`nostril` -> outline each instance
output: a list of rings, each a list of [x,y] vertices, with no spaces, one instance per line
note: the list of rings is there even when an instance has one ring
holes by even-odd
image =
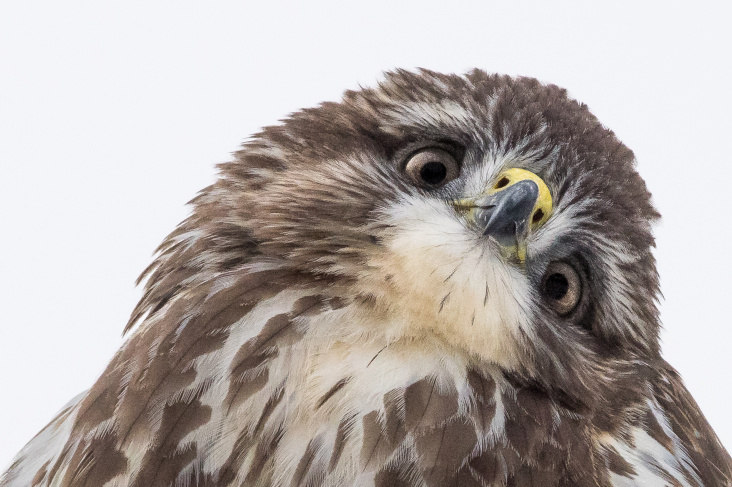
[[[499,189],[504,187],[507,186],[510,181],[509,180],[507,177],[503,177],[496,183],[494,187],[495,189]]]
[[[544,213],[542,209],[538,209],[534,214],[532,218],[532,223],[537,223],[544,217]]]

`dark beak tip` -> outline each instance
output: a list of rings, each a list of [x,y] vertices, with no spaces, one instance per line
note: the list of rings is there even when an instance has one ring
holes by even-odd
[[[494,237],[501,245],[507,246],[515,245],[520,237],[519,232],[520,228],[528,228],[529,219],[538,198],[539,192],[538,186],[534,181],[522,180],[497,193],[491,195],[491,208],[481,208],[476,215],[476,223],[484,223],[482,235]]]

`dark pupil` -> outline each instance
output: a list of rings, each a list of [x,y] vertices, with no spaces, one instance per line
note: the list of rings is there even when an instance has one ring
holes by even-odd
[[[569,287],[568,279],[562,274],[554,273],[547,278],[545,285],[545,292],[551,299],[558,300],[562,299],[567,294]]]
[[[447,174],[447,169],[443,163],[435,161],[424,164],[420,170],[420,176],[424,182],[433,185],[437,184],[443,181]]]

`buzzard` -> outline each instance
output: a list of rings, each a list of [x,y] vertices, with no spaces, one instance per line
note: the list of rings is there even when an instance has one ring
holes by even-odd
[[[732,461],[673,368],[659,355],[658,279],[650,225],[659,218],[630,151],[582,105],[557,86],[475,70],[464,75],[400,71],[388,73],[378,87],[345,92],[342,101],[300,111],[251,138],[220,170],[220,178],[192,201],[192,215],[165,239],[140,279],[146,280],[143,296],[126,327],[129,337],[94,386],[73,400],[20,453],[0,481],[1,487],[336,486],[403,487],[574,486],[732,486]]]

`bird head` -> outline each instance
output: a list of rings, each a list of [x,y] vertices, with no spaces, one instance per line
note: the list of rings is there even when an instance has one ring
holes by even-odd
[[[184,260],[196,259],[185,279],[247,263],[289,267],[306,281],[350,299],[376,321],[334,324],[332,333],[380,340],[389,346],[426,347],[439,356],[458,356],[477,367],[498,367],[508,375],[586,401],[623,365],[658,355],[657,276],[652,252],[651,223],[658,217],[644,183],[635,170],[633,154],[581,104],[568,97],[565,90],[530,79],[491,75],[477,70],[462,76],[400,71],[391,73],[375,88],[346,92],[342,101],[295,113],[281,124],[266,128],[245,145],[232,162],[222,165],[222,178],[196,198],[194,214],[168,241],[148,286],[148,310],[167,294],[163,279]],[[175,242],[190,241],[188,254]]]

